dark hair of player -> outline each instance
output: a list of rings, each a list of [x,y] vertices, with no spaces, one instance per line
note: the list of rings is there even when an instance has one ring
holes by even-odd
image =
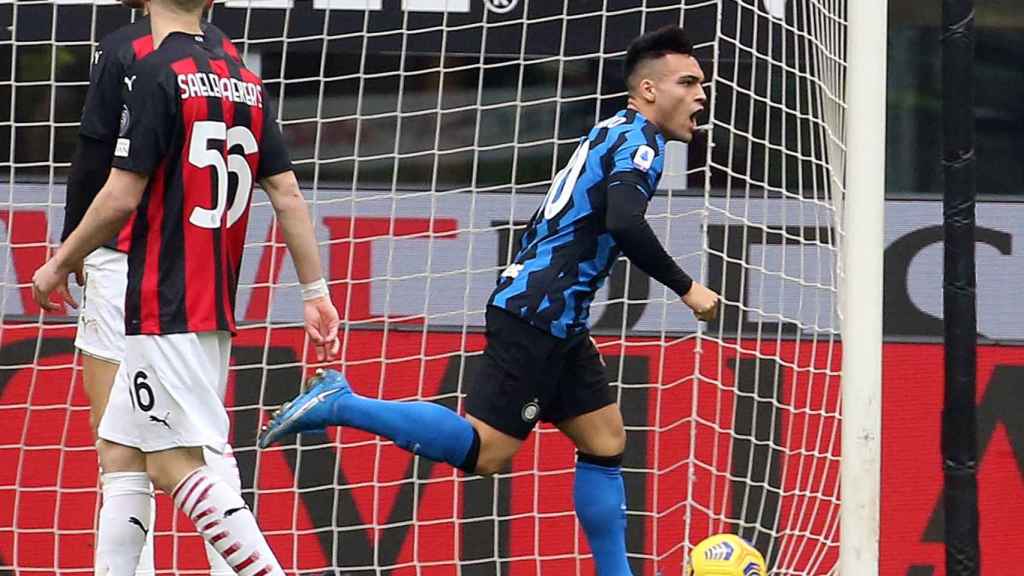
[[[634,39],[628,47],[624,65],[624,77],[627,89],[633,90],[633,76],[639,66],[644,62],[658,59],[670,53],[693,55],[693,45],[685,31],[681,28],[673,25],[668,25],[642,35]]]

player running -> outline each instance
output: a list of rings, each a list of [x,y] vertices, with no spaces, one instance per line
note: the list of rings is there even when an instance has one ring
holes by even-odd
[[[545,201],[532,218],[514,261],[502,274],[486,311],[487,342],[481,370],[465,402],[466,418],[434,403],[381,401],[356,395],[340,372],[328,371],[315,378],[313,387],[282,408],[260,436],[261,448],[287,434],[343,424],[387,437],[401,447],[431,459],[446,462],[469,473],[492,474],[505,467],[539,420],[554,423],[578,448],[574,493],[576,513],[586,533],[600,576],[630,575],[625,546],[625,492],[620,468],[626,438],[620,409],[615,403],[599,353],[588,333],[589,306],[621,252],[643,271],[673,290],[701,321],[715,318],[719,295],[691,279],[666,252],[644,218],[662,172],[666,140],[690,141],[696,129],[695,117],[705,109],[704,75],[683,29],[669,26],[633,40],[626,55],[625,75],[629,93],[628,108],[594,126],[553,181]]]
[[[61,239],[65,241],[81,220],[93,199],[106,181],[119,132],[129,120],[123,95],[134,81],[128,72],[136,60],[147,57],[154,49],[149,17],[143,17],[105,37],[97,47],[79,133],[79,142],[73,158],[68,182],[64,224]],[[131,240],[130,227],[125,227],[122,232],[88,255],[83,262],[85,287],[75,344],[82,354],[83,385],[90,404],[90,424],[94,435],[104,412],[117,369],[124,355],[124,302],[127,279],[127,254]],[[144,471],[121,470],[118,460],[111,457],[108,443],[97,438],[96,445],[100,463],[102,493],[97,534],[96,574],[102,576],[108,573],[104,549],[119,546],[117,535],[123,529],[146,538],[135,574],[142,576],[154,575],[153,548],[152,485]],[[208,450],[203,453],[207,464],[237,492],[242,491],[238,471],[230,445],[226,445],[222,455]],[[234,45],[215,25],[202,22],[204,42],[212,52],[222,52],[237,61],[239,57]],[[235,574],[214,549],[206,546],[212,576]],[[150,525],[142,525],[132,506],[145,502],[147,494],[151,508]],[[123,4],[133,8],[145,8],[146,1],[124,0]]]
[[[191,518],[203,538],[224,558],[235,573],[275,575],[284,574],[240,495],[206,466],[202,449],[224,453],[229,425],[221,398],[227,377],[231,336],[236,329],[233,311],[253,178],[258,178],[270,197],[304,288],[306,328],[322,357],[337,354],[337,313],[329,299],[309,216],[262,81],[236,60],[208,47],[199,20],[207,0],[153,0],[150,5],[154,52],[134,64],[128,72],[127,103],[109,177],[76,228],[52,258],[33,275],[34,298],[48,311],[58,307],[48,299],[53,291],[71,304],[66,278],[83,258],[119,232],[130,217],[125,322],[125,349],[98,433],[121,470],[147,472],[154,485],[172,496],[176,506]],[[138,529],[122,522],[105,558],[114,576],[134,574],[142,543]],[[149,526],[149,494],[144,494],[133,504],[118,502],[135,510],[140,525]]]

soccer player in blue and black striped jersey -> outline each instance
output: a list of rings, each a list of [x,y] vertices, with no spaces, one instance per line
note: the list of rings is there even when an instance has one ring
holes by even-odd
[[[466,418],[429,402],[388,402],[357,396],[339,372],[329,371],[318,376],[315,386],[279,410],[259,439],[264,448],[282,435],[334,425],[352,426],[390,438],[403,448],[472,473],[491,474],[504,468],[539,420],[552,422],[575,443],[578,453],[574,492],[576,511],[593,552],[599,576],[630,575],[625,542],[625,494],[620,467],[626,442],[621,412],[614,401],[601,358],[588,332],[589,305],[620,254],[626,255],[633,264],[677,293],[702,321],[715,317],[719,295],[692,280],[669,256],[646,222],[645,213],[662,173],[666,140],[690,141],[696,129],[696,118],[704,109],[703,73],[683,29],[668,26],[633,40],[627,52],[624,72],[629,91],[628,108],[596,125],[581,142],[566,166],[556,175],[543,202],[532,219],[511,265],[502,273],[486,312],[487,340],[482,367],[465,402]]]

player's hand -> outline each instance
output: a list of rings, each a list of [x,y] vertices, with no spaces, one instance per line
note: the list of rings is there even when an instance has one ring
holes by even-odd
[[[317,352],[317,360],[322,361],[336,357],[340,348],[340,341],[338,337],[339,317],[337,312],[329,297],[325,296],[304,302],[304,310],[305,326],[307,333],[313,342]]]
[[[716,318],[720,301],[719,295],[712,290],[695,281],[694,281],[689,291],[682,297],[682,301],[691,308],[698,320],[705,321],[711,321]]]
[[[33,298],[40,307],[49,312],[58,312],[62,310],[61,304],[50,300],[51,293],[56,292],[62,302],[78,309],[78,303],[71,295],[68,288],[68,271],[58,267],[56,261],[52,258],[36,271],[33,276]]]

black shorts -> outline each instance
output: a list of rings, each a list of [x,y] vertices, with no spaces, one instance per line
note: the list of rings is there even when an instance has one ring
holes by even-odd
[[[464,404],[466,412],[505,433],[520,439],[526,439],[538,420],[555,423],[597,410],[615,402],[603,362],[595,345],[586,332],[566,339],[558,338],[499,308],[491,306],[486,310],[486,330],[487,342],[482,362]]]

